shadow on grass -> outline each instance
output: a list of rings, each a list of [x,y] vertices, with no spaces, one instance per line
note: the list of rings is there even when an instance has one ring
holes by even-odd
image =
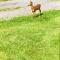
[[[43,15],[43,13],[39,13],[41,14],[36,14],[32,17],[35,18]]]

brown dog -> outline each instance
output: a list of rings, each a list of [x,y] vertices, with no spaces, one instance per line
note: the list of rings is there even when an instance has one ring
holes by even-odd
[[[28,6],[31,6],[31,9],[33,14],[38,10],[39,10],[41,14],[41,4],[38,4],[34,6],[32,1],[30,0],[30,2]]]

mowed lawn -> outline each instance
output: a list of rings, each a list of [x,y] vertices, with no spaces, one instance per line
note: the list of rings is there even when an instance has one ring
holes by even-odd
[[[12,20],[6,21],[0,21],[0,60],[59,60],[59,48],[60,32],[60,12],[59,10],[57,11],[53,11],[43,12],[43,15],[36,17],[33,18],[32,16],[17,17],[10,19]]]

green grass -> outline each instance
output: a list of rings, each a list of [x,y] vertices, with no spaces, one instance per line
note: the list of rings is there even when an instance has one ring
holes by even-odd
[[[0,7],[0,11],[10,11],[20,9],[23,7],[15,6],[17,7]]]
[[[57,11],[53,11],[43,12],[43,15],[42,15],[38,17],[33,18],[32,16],[22,17],[18,17],[10,19],[12,20],[6,21],[0,21],[0,60],[59,60],[59,43],[60,37],[59,39],[60,35],[60,12],[59,10]]]
[[[0,0],[0,2],[5,1],[9,1],[7,0]]]

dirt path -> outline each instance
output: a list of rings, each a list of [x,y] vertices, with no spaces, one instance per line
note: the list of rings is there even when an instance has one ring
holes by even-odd
[[[14,17],[17,16],[29,15],[32,14],[31,11],[30,7],[26,7],[26,5],[24,8],[16,10],[10,11],[4,11],[0,12],[0,19],[9,19]],[[42,4],[42,8],[41,8],[43,13],[43,11],[51,10],[49,9],[53,10],[51,9],[57,9],[55,10],[60,9],[60,2],[49,2],[45,4]]]
[[[31,14],[31,12],[29,8],[24,9],[26,8],[22,9],[21,9],[10,11],[4,11],[0,12],[0,19],[9,19],[16,16],[23,16]]]

